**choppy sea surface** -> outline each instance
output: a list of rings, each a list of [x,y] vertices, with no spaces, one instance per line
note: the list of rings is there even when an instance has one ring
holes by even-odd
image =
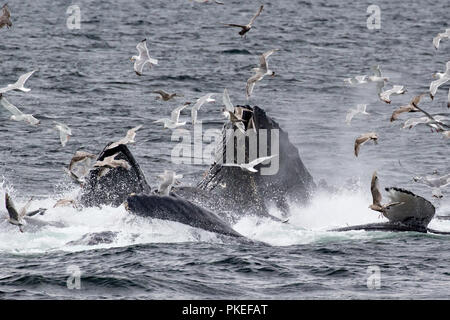
[[[13,82],[23,73],[37,69],[27,84],[30,93],[8,92],[8,100],[27,113],[33,113],[42,123],[36,127],[9,120],[10,113],[0,109],[0,203],[4,204],[4,192],[8,190],[20,207],[33,195],[35,199],[31,208],[50,208],[40,219],[53,224],[22,233],[2,218],[0,222],[0,298],[5,299],[222,299],[448,299],[450,292],[450,236],[406,232],[400,233],[354,231],[340,233],[326,231],[336,227],[382,221],[368,206],[371,202],[370,179],[373,171],[377,170],[381,185],[403,187],[431,200],[437,209],[436,215],[450,215],[450,189],[443,189],[444,199],[432,199],[430,189],[411,180],[414,175],[431,174],[435,169],[442,175],[450,171],[450,142],[424,126],[402,131],[402,122],[411,115],[401,115],[402,121],[388,122],[392,111],[429,87],[433,72],[445,70],[445,63],[450,60],[450,41],[443,40],[437,52],[432,45],[432,37],[449,27],[449,1],[372,1],[344,2],[335,0],[303,1],[265,1],[263,12],[246,38],[240,38],[237,29],[223,27],[220,23],[246,23],[260,5],[259,1],[223,1],[226,5],[204,4],[184,0],[164,1],[77,1],[81,11],[81,30],[69,30],[66,25],[68,1],[24,1],[9,0],[13,27],[0,29],[0,88]],[[217,103],[205,105],[199,113],[205,129],[222,127],[221,94],[226,87],[234,104],[259,105],[286,130],[316,182],[322,179],[339,190],[335,193],[317,192],[306,207],[291,207],[290,225],[252,217],[243,217],[232,227],[256,243],[244,243],[172,222],[145,219],[128,214],[123,207],[86,208],[80,211],[69,208],[52,208],[56,200],[73,196],[78,190],[61,171],[76,150],[81,149],[97,153],[110,141],[122,137],[129,128],[142,124],[131,150],[152,186],[157,186],[157,175],[167,168],[183,174],[183,185],[195,185],[209,165],[174,164],[170,161],[173,145],[169,131],[151,122],[169,115],[171,110],[185,101],[191,101],[209,92],[217,92]],[[377,63],[392,84],[407,85],[407,94],[393,97],[390,106],[378,100],[373,84],[347,87],[342,79],[371,72],[370,67]],[[273,48],[281,49],[270,57],[269,65],[277,74],[258,83],[250,100],[245,100],[245,84],[262,53]],[[139,78],[134,72],[130,57],[136,54],[136,44],[146,37],[151,56],[159,60],[159,64]],[[118,232],[113,243],[90,246],[67,244],[87,234],[105,231]],[[379,135],[379,145],[365,144],[358,159],[353,156],[353,143],[358,134],[375,130]],[[433,102],[426,99],[422,106],[433,113],[446,113],[448,85],[440,89]],[[54,120],[66,123],[72,128],[73,137],[63,149],[58,134],[52,127]],[[381,11],[381,29],[367,29],[367,6],[377,4]],[[357,115],[349,127],[345,122],[346,111],[360,103],[367,103],[368,116]],[[185,96],[169,102],[156,101],[153,91],[158,89],[181,93]],[[67,282],[74,267],[81,272],[81,289],[68,289]],[[434,219],[429,227],[450,232],[450,221]],[[374,269],[380,282],[371,282]],[[1,205],[1,215],[6,217],[6,209]],[[180,117],[189,118],[188,108]]]

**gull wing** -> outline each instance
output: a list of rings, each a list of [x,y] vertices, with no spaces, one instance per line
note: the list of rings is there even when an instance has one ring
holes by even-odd
[[[266,71],[268,70],[268,65],[267,61],[268,57],[274,53],[275,52],[280,50],[278,49],[273,49],[263,53],[260,57],[260,68]]]
[[[0,97],[0,102],[4,108],[5,108],[13,114],[13,115],[18,116],[22,116],[23,114],[17,107],[13,105],[3,97]]]
[[[255,20],[261,13],[264,7],[265,6],[261,5],[256,13],[251,19],[248,25],[247,26],[247,27],[251,27]]]
[[[171,113],[171,119],[174,123],[178,123],[179,118],[181,110],[183,110],[188,105],[184,104],[174,109]]]
[[[251,95],[252,93],[256,82],[261,80],[263,78],[263,74],[262,74],[259,72],[257,73],[248,79],[246,87],[246,92],[247,100]]]
[[[355,109],[349,109],[346,116],[346,120],[345,120],[348,125],[350,125],[350,123],[352,119],[359,111]]]
[[[243,28],[243,29],[247,27],[245,25],[233,24],[223,24],[226,26],[232,27],[236,27]]]
[[[229,112],[234,112],[234,107],[232,103],[231,102],[228,92],[228,91],[225,87],[223,94],[223,103],[225,106],[226,110],[231,111]]]
[[[371,190],[373,202],[374,205],[378,205],[381,206],[382,196],[380,191],[378,178],[376,172],[374,172],[372,177],[371,184]]]
[[[33,199],[34,198],[31,198],[20,211],[19,213],[19,217],[21,218],[25,216],[26,215],[30,205],[31,205],[31,203]]]
[[[15,84],[13,85],[19,87],[23,87],[25,83],[31,76],[37,70],[33,70],[33,71],[27,73],[19,77],[19,78]],[[30,91],[30,89],[22,88],[25,89],[27,90],[25,91]]]
[[[383,76],[381,74],[380,66],[378,65],[374,66],[372,68],[374,72],[374,75],[378,77],[379,77]]]
[[[133,140],[134,139],[136,135],[136,131],[137,131],[142,128],[142,125],[139,125],[133,128],[128,130],[126,136],[129,140]]]

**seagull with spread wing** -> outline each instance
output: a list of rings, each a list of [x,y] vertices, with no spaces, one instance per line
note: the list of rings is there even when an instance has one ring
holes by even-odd
[[[232,27],[237,27],[242,29],[238,32],[241,36],[241,37],[245,36],[248,31],[250,31],[255,20],[261,13],[264,7],[265,6],[261,5],[256,13],[247,25],[231,24],[224,24],[225,26]]]
[[[389,209],[394,206],[401,205],[404,203],[400,202],[393,202],[385,205],[381,204],[382,198],[382,196],[379,187],[379,183],[377,175],[377,174],[376,170],[373,174],[371,182],[372,204],[368,207],[371,209],[375,211],[382,213],[386,218],[386,214]]]
[[[445,32],[441,33],[437,33],[439,34],[437,36],[433,38],[433,44],[436,50],[439,48],[440,42],[443,39],[449,38],[450,36],[450,29],[446,29]]]
[[[28,213],[28,209],[33,199],[30,199],[25,205],[18,213],[13,202],[8,193],[5,193],[5,205],[9,215],[7,219],[9,223],[13,224],[18,226],[20,231],[23,232],[23,227],[26,223],[24,218],[33,216],[37,214],[43,215],[46,210],[41,208]]]
[[[256,73],[251,77],[248,79],[246,87],[246,96],[248,100],[253,91],[256,82],[261,81],[266,75],[275,76],[275,72],[269,69],[267,60],[269,56],[273,54],[275,52],[280,50],[278,49],[273,49],[263,53],[260,57],[260,66],[251,70]]]
[[[138,125],[138,126],[128,130],[126,136],[122,138],[116,142],[113,143],[106,148],[106,150],[115,148],[120,145],[125,145],[135,143],[135,139],[136,133],[138,130],[142,128],[142,125]]]
[[[31,71],[19,77],[19,79],[13,84],[8,84],[7,87],[1,88],[0,89],[0,94],[2,94],[12,90],[27,92],[31,91],[31,89],[27,88],[24,87],[25,83],[31,76],[36,70]]]
[[[260,164],[277,156],[279,155],[273,155],[271,156],[261,157],[254,160],[248,163],[237,164],[233,163],[223,163],[222,166],[239,167],[244,170],[254,173],[259,171],[254,168],[254,167]]]
[[[385,102],[389,104],[391,103],[390,96],[393,95],[398,95],[406,93],[408,91],[403,87],[405,86],[398,85],[394,85],[391,89],[384,91],[379,94],[380,99]]]
[[[41,122],[37,119],[31,114],[25,114],[21,111],[15,106],[13,105],[8,101],[0,94],[0,104],[7,110],[12,113],[10,119],[16,121],[23,121],[31,125],[37,125]]]
[[[187,102],[186,103],[174,109],[171,113],[171,119],[165,118],[154,121],[154,123],[162,123],[164,124],[164,128],[174,129],[178,127],[186,125],[186,121],[182,122],[179,122],[180,113],[185,107],[191,103]]]
[[[140,56],[132,56],[130,61],[134,61],[134,71],[135,71],[137,75],[141,76],[143,72],[143,68],[147,63],[151,69],[152,65],[158,65],[158,60],[150,57],[150,56],[146,43],[146,39],[145,39],[139,43],[136,47],[138,51],[139,55]]]
[[[376,133],[374,132],[370,132],[361,135],[355,140],[354,147],[354,153],[356,157],[358,157],[360,149],[361,146],[368,141],[372,140],[376,145],[378,142],[378,137]]]
[[[397,120],[400,114],[408,112],[417,112],[421,111],[414,105],[418,105],[422,97],[429,95],[425,93],[426,94],[421,94],[414,97],[408,105],[401,106],[393,112],[391,118],[390,117],[390,122]]]
[[[450,62],[449,60],[446,64],[446,70],[443,74],[438,72],[433,75],[438,78],[438,79],[432,82],[431,82],[429,91],[430,91],[431,100],[432,98],[433,100],[438,88],[445,83],[450,80]]]
[[[194,126],[197,122],[197,115],[200,108],[206,103],[211,102],[216,102],[214,101],[216,100],[211,97],[215,94],[213,93],[209,93],[199,98],[191,109],[191,117],[192,123]]]

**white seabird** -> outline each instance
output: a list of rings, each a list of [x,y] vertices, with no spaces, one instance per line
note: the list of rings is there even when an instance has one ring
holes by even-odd
[[[389,104],[391,103],[390,96],[393,95],[398,95],[406,93],[408,91],[403,87],[405,86],[398,85],[394,85],[391,89],[381,92],[380,95],[379,94],[381,100]]]
[[[174,109],[171,113],[171,119],[165,118],[154,121],[154,123],[162,123],[165,125],[162,127],[172,129],[182,126],[186,125],[186,121],[182,122],[179,122],[180,113],[185,107],[191,103],[186,103]]]
[[[242,169],[254,173],[259,171],[254,168],[257,165],[261,164],[261,163],[271,159],[279,155],[270,155],[272,156],[261,157],[254,160],[248,163],[237,164],[233,163],[223,163],[222,166],[240,167]]]
[[[37,70],[33,70],[33,71],[27,73],[19,77],[19,79],[13,84],[8,84],[7,87],[1,88],[0,89],[0,94],[2,94],[12,90],[16,90],[24,92],[28,92],[32,90],[24,87],[25,83],[31,76]]]
[[[132,167],[130,165],[126,160],[122,159],[116,160],[115,157],[119,154],[117,153],[111,156],[107,157],[100,161],[97,161],[94,165],[94,167],[99,167],[114,168],[118,168],[120,167],[125,169],[128,170]]]
[[[366,115],[370,115],[368,114],[370,113],[366,112],[367,104],[358,104],[355,109],[350,108],[347,113],[346,118],[346,120],[345,120],[348,125],[350,125],[351,121],[355,115],[356,115],[359,113]]]
[[[222,100],[225,107],[222,111],[225,117],[233,123],[241,132],[245,134],[245,126],[242,119],[239,115],[235,114],[235,109],[232,103],[228,93],[228,91],[225,87],[223,94],[223,98]]]
[[[211,102],[215,102],[215,99],[212,99],[212,96],[215,94],[213,93],[208,93],[197,100],[193,107],[191,109],[191,118],[193,126],[197,121],[197,114],[201,106],[206,103]]]
[[[158,177],[162,180],[158,188],[158,193],[165,196],[169,195],[170,192],[174,184],[178,184],[179,183],[179,179],[183,179],[183,175],[178,175],[173,171],[169,170],[165,170],[163,174],[158,175]]]
[[[55,124],[54,130],[55,128],[58,132],[59,130],[60,141],[62,146],[65,147],[69,139],[72,134],[71,129],[65,124],[55,121],[52,122]]]
[[[438,33],[438,35],[433,38],[433,44],[436,50],[439,48],[440,42],[442,39],[449,38],[450,36],[450,29],[446,29],[444,33]]]
[[[416,176],[412,178],[415,182],[423,184],[431,188],[432,188],[432,193],[433,197],[440,198],[442,198],[443,194],[442,196],[441,188],[445,187],[449,185],[450,185],[450,174],[448,174],[440,177],[430,176]]]
[[[443,73],[435,73],[435,76],[439,78],[438,79],[434,81],[431,82],[430,87],[430,93],[431,99],[434,99],[434,97],[439,87],[440,86],[450,80],[450,62],[449,60],[446,64],[446,71]]]
[[[248,79],[246,87],[246,96],[248,100],[253,91],[256,82],[261,80],[267,75],[275,76],[275,72],[269,69],[267,60],[269,56],[273,54],[275,52],[280,50],[278,49],[273,49],[263,53],[260,57],[260,66],[251,70],[256,73],[253,76]]]
[[[10,119],[16,121],[23,121],[31,125],[37,125],[41,122],[37,119],[31,114],[25,114],[21,111],[15,106],[13,105],[8,101],[0,93],[0,104],[6,109],[10,112],[12,113]]]
[[[130,61],[134,61],[134,71],[135,71],[137,75],[141,76],[143,71],[144,66],[148,63],[150,68],[154,65],[158,65],[158,60],[150,57],[148,49],[146,43],[146,39],[145,39],[139,43],[136,47],[138,51],[139,55],[140,56],[132,56]]]

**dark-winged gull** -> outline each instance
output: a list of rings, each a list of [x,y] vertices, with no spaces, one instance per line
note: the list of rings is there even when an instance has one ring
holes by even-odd
[[[414,97],[408,105],[401,106],[392,113],[390,120],[391,122],[396,121],[400,114],[407,112],[419,112],[420,110],[414,105],[418,105],[421,99],[428,94],[424,93],[426,94],[421,94]]]
[[[238,32],[241,36],[241,37],[245,36],[248,31],[250,31],[255,20],[260,14],[265,6],[261,5],[256,13],[247,25],[231,24],[225,24],[225,26],[232,27],[237,27],[242,29]]]
[[[391,207],[399,205],[403,205],[403,203],[398,201],[392,202],[388,204],[383,205],[382,203],[381,205],[382,198],[381,191],[380,193],[379,183],[377,175],[377,172],[375,171],[372,176],[371,184],[372,204],[368,207],[373,210],[381,213],[385,216],[386,216],[388,211]]]
[[[7,4],[4,4],[2,8],[2,16],[0,16],[0,29],[4,27],[4,26],[8,26],[6,27],[9,28],[12,26],[12,23],[10,19],[10,13],[8,9]]]
[[[153,93],[156,93],[160,95],[156,98],[164,101],[168,101],[177,96],[181,96],[176,93],[168,93],[163,90],[160,89],[158,90],[153,91]]]
[[[362,145],[368,141],[373,140],[375,144],[377,144],[378,138],[377,134],[374,132],[371,132],[360,135],[358,138],[356,138],[354,145],[354,153],[356,157],[358,157],[361,145]]]
[[[37,214],[43,215],[46,210],[41,208],[28,213],[28,209],[33,199],[30,199],[25,205],[18,213],[13,202],[8,193],[5,193],[5,205],[8,212],[8,222],[14,225],[18,226],[20,231],[23,232],[23,227],[26,223],[25,218],[27,217],[31,217]]]

